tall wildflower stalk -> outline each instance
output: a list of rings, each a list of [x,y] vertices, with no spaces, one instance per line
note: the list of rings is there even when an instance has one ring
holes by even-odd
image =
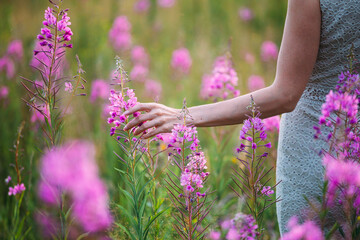
[[[42,115],[45,121],[45,125],[41,125],[42,131],[44,133],[43,138],[49,151],[61,143],[61,135],[64,122],[64,117],[75,95],[86,95],[79,92],[79,89],[84,89],[83,83],[86,82],[83,76],[83,70],[79,59],[77,56],[78,68],[77,75],[72,79],[68,77],[64,74],[63,64],[65,60],[65,55],[67,50],[72,48],[71,40],[73,33],[70,27],[71,23],[68,14],[68,9],[62,8],[63,0],[55,1],[49,0],[51,6],[46,9],[44,15],[43,27],[37,37],[36,45],[33,54],[33,60],[32,67],[37,70],[41,77],[41,81],[37,81],[22,77],[23,81],[21,83],[27,91],[29,97],[22,100],[32,109]],[[65,209],[66,205],[64,193],[60,192],[61,196],[58,202],[59,210],[60,228],[59,239],[66,239],[68,234],[67,229],[67,217],[70,209]],[[64,107],[60,106],[59,101],[61,100],[60,93],[61,90],[71,93],[71,96]],[[75,89],[72,82],[74,82]]]
[[[61,132],[63,125],[63,118],[68,108],[70,103],[68,103],[66,108],[61,108],[57,105],[61,99],[59,95],[60,90],[64,87],[64,91],[71,92],[72,96],[85,94],[78,93],[79,89],[84,89],[83,82],[86,82],[83,76],[84,71],[81,68],[81,63],[77,57],[79,71],[74,80],[68,78],[63,71],[63,63],[67,49],[73,48],[70,42],[73,33],[69,26],[71,25],[70,18],[67,13],[68,9],[62,9],[62,0],[56,2],[50,1],[52,7],[48,7],[45,11],[43,24],[44,26],[37,37],[37,41],[34,52],[34,62],[32,67],[38,71],[41,77],[41,82],[22,77],[22,84],[28,92],[28,99],[23,97],[23,101],[31,108],[43,115],[46,124],[42,128],[48,148],[58,145],[61,140]],[[75,82],[75,88],[73,88],[73,81]]]
[[[147,164],[145,160],[150,148],[150,142],[146,142],[141,139],[134,136],[135,128],[124,131],[123,128],[132,118],[141,115],[137,111],[133,116],[127,117],[123,114],[124,112],[138,103],[134,90],[124,86],[128,81],[127,74],[123,68],[121,59],[117,58],[116,63],[117,67],[114,82],[120,87],[120,91],[111,90],[109,99],[111,103],[109,109],[110,116],[108,119],[108,123],[113,125],[110,131],[110,135],[115,137],[115,140],[122,150],[122,154],[116,154],[122,166],[119,168],[115,168],[124,178],[123,187],[119,185],[119,190],[129,202],[128,204],[124,203],[116,203],[115,205],[120,211],[122,218],[125,216],[128,221],[116,222],[116,225],[130,238],[139,240],[148,239],[151,231],[151,226],[158,217],[168,209],[162,207],[162,202],[150,202],[149,197],[155,196],[152,190],[154,179],[153,171],[154,163]],[[149,210],[148,204],[152,205],[152,209]],[[149,159],[153,162],[153,156]]]
[[[241,198],[243,198],[242,192],[245,198],[246,204],[249,212],[255,220],[259,230],[258,235],[261,235],[262,231],[264,211],[280,199],[273,199],[272,197],[275,188],[278,183],[272,186],[271,185],[272,181],[269,173],[273,170],[273,166],[267,170],[264,164],[268,155],[268,152],[258,151],[262,148],[271,148],[271,143],[266,141],[267,136],[263,121],[259,118],[260,113],[253,99],[251,99],[251,103],[249,107],[251,114],[248,119],[244,121],[244,125],[240,133],[240,137],[241,143],[237,149],[239,164],[239,168],[234,168],[233,179],[234,186],[230,186],[236,194]]]
[[[186,120],[189,116],[186,106],[185,100],[181,116],[184,123],[175,125],[170,136],[170,142],[169,147],[173,150],[169,155],[170,164],[176,166],[180,172],[180,177],[177,173],[178,171],[169,168],[170,175],[168,172],[165,186],[168,191],[170,199],[176,211],[172,215],[176,222],[173,226],[181,238],[189,240],[202,239],[205,237],[205,232],[209,225],[203,226],[203,222],[213,206],[214,201],[210,201],[208,197],[210,193],[210,188],[204,189],[204,185],[210,172],[206,172],[207,167],[206,165],[207,161],[203,152],[199,150],[199,141],[197,137],[197,132],[196,127],[191,126],[187,126]]]
[[[5,184],[10,184],[13,182],[17,183],[13,187],[9,187],[8,195],[10,196],[14,195],[15,203],[13,214],[11,218],[9,219],[9,223],[6,229],[4,229],[6,235],[8,235],[10,239],[24,239],[30,231],[31,229],[30,227],[24,230],[24,223],[29,214],[27,213],[21,213],[21,208],[23,201],[25,193],[26,188],[21,175],[22,168],[20,164],[21,149],[20,144],[22,133],[24,128],[25,122],[23,121],[19,127],[16,141],[14,145],[14,162],[13,166],[15,170],[16,174],[16,178],[12,179],[9,175],[5,180]]]
[[[357,239],[360,235],[360,225],[357,219],[360,215],[360,130],[358,114],[360,95],[360,80],[358,72],[354,69],[356,61],[354,54],[353,45],[348,56],[349,64],[346,71],[342,72],[338,78],[338,84],[335,90],[331,90],[327,96],[325,102],[322,106],[322,110],[318,125],[314,126],[315,133],[314,138],[327,142],[327,148],[321,151],[325,168],[325,180],[320,208],[309,200],[310,205],[315,212],[319,214],[322,232],[327,232],[326,238],[329,240],[338,229],[345,239]],[[337,219],[330,231],[326,231],[329,213],[333,213],[333,208],[338,210],[342,209],[346,220],[344,224],[341,219]]]

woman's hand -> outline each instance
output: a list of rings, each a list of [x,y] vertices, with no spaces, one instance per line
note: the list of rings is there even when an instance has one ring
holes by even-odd
[[[151,128],[155,127],[155,129],[143,135],[142,138],[146,139],[154,136],[161,133],[165,133],[170,132],[174,125],[174,124],[181,123],[180,116],[180,110],[168,107],[164,105],[155,103],[139,103],[132,108],[124,112],[124,115],[130,115],[136,112],[145,112],[136,117],[129,122],[124,128],[125,131],[137,126],[142,125],[138,127],[134,133],[135,136]]]

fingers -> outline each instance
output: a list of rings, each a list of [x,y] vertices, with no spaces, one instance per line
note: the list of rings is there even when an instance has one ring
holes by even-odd
[[[151,121],[146,122],[139,127],[134,133],[134,135],[137,135],[153,127],[157,127],[162,125],[165,122],[160,119],[156,119]]]
[[[152,111],[150,110],[154,108],[159,104],[153,103],[140,103],[136,105],[130,109],[129,109],[126,111],[124,113],[125,116],[130,115],[136,112],[141,111]]]
[[[169,132],[169,128],[167,126],[163,125],[162,126],[155,129],[149,132],[141,137],[143,139],[147,139],[161,133],[167,133]]]
[[[154,118],[155,116],[155,114],[151,113],[144,113],[146,114],[142,114],[137,117],[133,119],[127,124],[125,125],[124,130],[125,131],[132,128],[137,126],[142,123],[146,121],[148,121]]]

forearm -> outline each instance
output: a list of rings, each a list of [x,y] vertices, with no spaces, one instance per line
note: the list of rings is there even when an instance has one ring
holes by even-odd
[[[189,108],[189,111],[192,119],[191,122],[198,127],[206,127],[227,125],[240,124],[248,117],[245,115],[251,113],[247,108],[251,101],[251,94],[261,113],[261,118],[265,118],[293,110],[293,104],[287,96],[278,88],[274,85],[271,86],[267,87],[248,94],[224,101],[215,103],[197,106]]]

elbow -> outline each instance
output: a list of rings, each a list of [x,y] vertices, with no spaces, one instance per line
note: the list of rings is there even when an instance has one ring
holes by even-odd
[[[297,91],[293,91],[288,89],[282,88],[281,87],[276,89],[276,94],[279,98],[278,100],[279,106],[279,110],[283,113],[292,112],[295,108],[301,96]]]
[[[294,110],[298,102],[299,98],[297,95],[289,93],[284,93],[282,97],[281,104],[282,105],[281,108],[282,108],[284,113],[291,112]]]

